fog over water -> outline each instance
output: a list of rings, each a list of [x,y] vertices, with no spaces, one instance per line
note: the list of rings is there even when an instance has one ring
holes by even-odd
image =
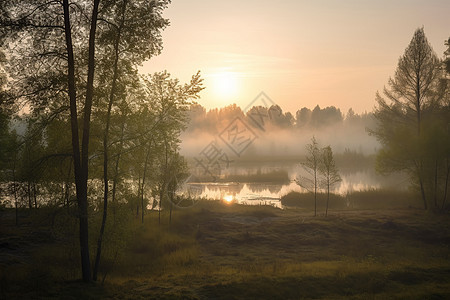
[[[189,130],[182,135],[181,153],[188,158],[190,168],[193,173],[198,172],[199,162],[208,150],[208,146],[212,141],[226,158],[219,162],[220,166],[217,177],[213,180],[195,180],[189,186],[198,196],[215,199],[222,199],[228,195],[232,195],[235,202],[250,204],[267,204],[278,206],[280,197],[292,191],[307,192],[294,181],[300,175],[305,175],[305,171],[301,164],[306,158],[305,146],[310,143],[313,136],[317,139],[320,147],[331,145],[342,180],[332,187],[332,192],[344,195],[353,191],[358,191],[383,188],[402,188],[407,186],[404,178],[397,176],[391,176],[387,177],[377,174],[375,170],[375,156],[380,146],[377,140],[368,134],[367,129],[373,125],[373,120],[369,118],[364,121],[356,122],[339,122],[326,127],[312,128],[308,127],[283,129],[273,128],[266,130],[250,127],[256,138],[238,155],[234,153],[221,134],[226,128],[226,122],[222,122],[215,131]],[[261,182],[252,182],[251,178],[246,179],[245,175],[268,174],[272,172],[287,172],[288,182],[277,182],[273,181]],[[240,175],[240,180],[227,181],[226,177]]]

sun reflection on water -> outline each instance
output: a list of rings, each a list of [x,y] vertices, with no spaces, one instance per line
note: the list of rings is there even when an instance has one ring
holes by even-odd
[[[223,200],[227,203],[232,203],[233,201],[233,196],[231,195],[227,195],[223,197]]]

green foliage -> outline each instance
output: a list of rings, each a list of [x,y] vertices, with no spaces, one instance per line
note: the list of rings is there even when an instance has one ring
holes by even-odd
[[[423,28],[419,28],[415,33],[403,56],[400,58],[394,78],[389,80],[389,88],[384,89],[384,98],[377,93],[377,106],[374,115],[377,120],[376,128],[370,131],[380,142],[382,146],[377,158],[377,170],[382,173],[403,172],[409,174],[411,182],[421,193],[425,210],[431,205],[436,208],[439,206],[438,202],[445,203],[447,196],[445,191],[448,184],[448,148],[449,133],[446,129],[449,117],[448,86],[441,80],[443,75],[439,60],[426,39]]]

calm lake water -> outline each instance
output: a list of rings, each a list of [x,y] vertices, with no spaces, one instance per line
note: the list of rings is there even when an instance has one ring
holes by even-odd
[[[189,190],[191,195],[203,198],[232,201],[240,204],[255,205],[271,205],[277,207],[281,207],[280,198],[292,191],[303,192],[308,191],[299,186],[295,181],[298,175],[302,174],[302,170],[295,166],[290,168],[288,171],[290,182],[285,184],[270,183],[234,182],[226,182],[222,183],[208,182],[189,182],[184,188]],[[382,188],[398,188],[406,185],[404,179],[391,176],[386,178],[378,175],[373,171],[367,170],[341,174],[342,181],[333,186],[332,192],[344,195],[351,192]],[[232,173],[237,174],[241,174],[250,170],[233,170]]]

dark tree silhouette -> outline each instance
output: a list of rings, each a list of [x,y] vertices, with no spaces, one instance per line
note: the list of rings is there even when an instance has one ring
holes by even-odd
[[[319,187],[319,181],[321,161],[321,154],[319,146],[314,136],[311,138],[311,143],[306,145],[307,154],[306,161],[301,163],[303,168],[309,175],[309,177],[301,176],[297,177],[295,180],[298,185],[313,193],[314,195],[314,216],[318,215],[317,214],[317,194]]]
[[[427,207],[427,202],[425,194],[425,178],[424,153],[420,147],[422,136],[424,115],[431,113],[440,100],[439,93],[436,93],[440,75],[440,62],[427,39],[423,28],[419,28],[415,32],[413,37],[404,54],[400,57],[394,78],[389,79],[389,87],[384,89],[384,97],[377,93],[376,100],[378,104],[374,114],[378,122],[376,129],[371,131],[381,143],[383,147],[378,158],[378,170],[389,172],[396,171],[406,171],[418,182],[425,210]]]

